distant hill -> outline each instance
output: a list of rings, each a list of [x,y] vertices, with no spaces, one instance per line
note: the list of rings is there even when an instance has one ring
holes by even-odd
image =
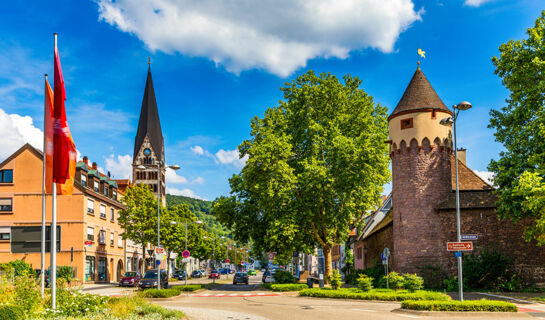
[[[211,232],[217,235],[222,236],[228,236],[229,234],[228,230],[219,223],[214,216],[210,214],[212,203],[211,201],[196,199],[184,196],[171,195],[167,194],[167,203],[168,207],[177,205],[181,203],[186,203],[191,211],[197,216],[199,220],[203,221],[203,226],[206,231]]]

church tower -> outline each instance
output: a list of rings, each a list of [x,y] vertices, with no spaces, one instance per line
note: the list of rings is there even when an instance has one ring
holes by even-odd
[[[150,67],[148,67],[148,71],[146,83],[137,132],[135,140],[133,159],[133,179],[135,184],[143,184],[150,185],[156,196],[158,191],[160,191],[162,204],[166,206],[165,185],[165,168],[164,143],[157,106]],[[159,166],[160,176],[157,175]],[[141,168],[142,166],[146,169]]]
[[[393,242],[392,258],[393,270],[400,272],[418,272],[418,266],[440,263],[440,258],[433,253],[446,245],[442,242],[440,217],[435,210],[435,206],[446,198],[452,190],[451,179],[451,128],[440,124],[441,119],[452,116],[452,112],[448,109],[436,93],[420,68],[418,67],[397,106],[389,117],[390,155],[392,160]]]

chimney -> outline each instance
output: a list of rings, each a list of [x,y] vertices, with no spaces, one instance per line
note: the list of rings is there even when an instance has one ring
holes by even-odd
[[[465,165],[466,165],[466,149],[464,148],[458,148],[457,153],[458,160]]]
[[[110,179],[111,178],[111,174],[109,170],[107,173],[107,175]]]
[[[97,163],[95,162],[93,162],[92,165],[93,170],[97,170]]]
[[[88,157],[86,156],[83,157],[83,161],[88,167]]]

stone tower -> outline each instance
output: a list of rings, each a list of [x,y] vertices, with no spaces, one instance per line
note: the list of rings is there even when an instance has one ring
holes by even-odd
[[[392,161],[393,185],[392,189],[393,211],[393,242],[392,259],[393,269],[399,272],[418,272],[418,266],[440,263],[440,256],[433,254],[445,246],[440,235],[441,225],[439,216],[435,210],[436,205],[447,197],[451,190],[451,128],[440,125],[440,120],[453,114],[441,100],[419,67],[418,67],[397,106],[389,117],[390,153]]]
[[[162,204],[166,206],[165,185],[165,171],[164,142],[159,117],[150,68],[148,68],[147,78],[135,142],[133,157],[133,179],[135,184],[149,184],[157,197],[158,190],[160,191]],[[159,182],[157,177],[158,167],[160,171]],[[147,169],[139,169],[138,166],[145,166]]]

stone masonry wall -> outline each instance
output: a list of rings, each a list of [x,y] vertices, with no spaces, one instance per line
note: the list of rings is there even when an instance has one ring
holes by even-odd
[[[364,241],[363,240],[364,245],[363,264],[363,269],[372,268],[377,264],[381,264],[381,254],[385,247],[389,248],[391,252],[391,255],[389,263],[392,264],[393,252],[393,228],[392,224],[390,224],[378,231],[373,234]]]
[[[510,257],[515,271],[519,273],[525,281],[532,285],[539,287],[545,287],[545,247],[538,247],[535,241],[527,242],[522,238],[524,225],[530,223],[530,221],[522,221],[515,225],[511,220],[499,220],[497,215],[494,209],[480,209],[476,210],[461,210],[461,230],[462,234],[477,234],[480,239],[473,241],[474,249],[473,253],[477,254],[486,249],[496,249],[506,256]],[[441,224],[442,245],[438,247],[436,253],[442,255],[442,268],[450,274],[455,275],[457,271],[457,263],[453,253],[446,251],[446,241],[456,241],[456,214],[454,209],[437,213],[440,218]]]
[[[399,272],[408,273],[415,273],[421,265],[442,263],[443,256],[437,254],[437,248],[442,248],[444,244],[441,235],[442,223],[435,209],[436,205],[445,199],[451,191],[450,149],[442,146],[439,139],[435,139],[432,149],[427,138],[422,141],[421,146],[414,138],[407,148],[403,140],[398,149],[393,149],[391,154],[393,179],[393,260],[392,269]]]

